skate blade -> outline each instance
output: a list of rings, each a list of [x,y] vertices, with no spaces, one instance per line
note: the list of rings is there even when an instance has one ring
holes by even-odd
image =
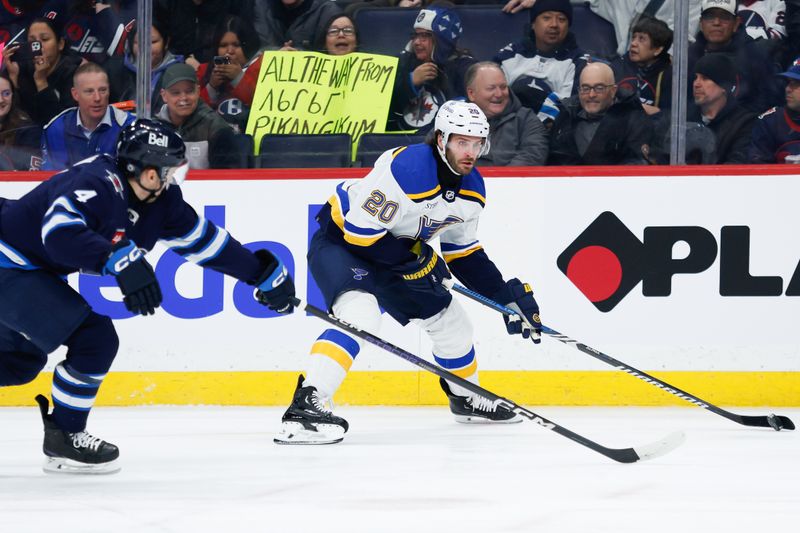
[[[47,457],[43,467],[44,472],[50,474],[94,475],[105,475],[117,473],[121,470],[121,465],[117,459],[104,463],[94,464],[84,463],[60,457]]]
[[[281,431],[275,436],[273,440],[276,444],[287,445],[320,445],[337,443],[343,441],[344,430],[342,427],[334,424],[313,424],[317,431],[306,429],[301,423],[295,422],[283,422]]]
[[[505,420],[494,420],[483,417],[470,415],[462,415],[454,414],[454,418],[458,423],[467,424],[513,424],[522,422],[523,418],[518,415],[516,415],[512,418]]]

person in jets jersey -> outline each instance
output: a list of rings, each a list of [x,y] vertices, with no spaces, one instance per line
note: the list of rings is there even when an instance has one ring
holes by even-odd
[[[83,297],[66,283],[66,275],[79,271],[113,275],[123,295],[123,304],[133,314],[152,315],[163,300],[158,282],[144,254],[159,241],[186,259],[254,285],[257,300],[280,314],[293,312],[294,284],[281,261],[267,250],[250,251],[210,221],[201,218],[184,200],[178,185],[188,170],[183,139],[168,125],[141,118],[122,129],[117,145],[117,156],[100,155],[85,160],[43,182],[18,200],[0,198],[0,387],[20,385],[33,381],[45,365],[49,354],[62,345],[67,347],[66,358],[55,366],[51,393],[54,405],[51,415],[46,397],[37,396],[44,424],[45,471],[65,473],[111,473],[118,470],[118,447],[85,431],[88,416],[100,387],[116,355],[119,342],[111,318],[95,313]]]
[[[401,324],[416,323],[433,339],[433,357],[438,365],[467,380],[478,383],[477,363],[469,317],[442,283],[453,273],[465,286],[516,310],[522,320],[506,320],[508,332],[540,341],[539,309],[530,287],[516,279],[505,280],[487,255],[477,237],[477,225],[485,203],[484,182],[474,162],[489,150],[489,125],[482,111],[474,103],[447,101],[439,110],[429,142],[392,149],[382,154],[366,178],[341,183],[316,217],[319,227],[311,241],[308,256],[310,271],[320,288],[329,309],[337,317],[371,333],[378,333],[382,308]],[[349,423],[332,413],[327,404],[344,379],[362,347],[362,341],[336,329],[326,329],[313,344],[306,376],[300,375],[292,402],[283,416],[281,430],[274,440],[280,444],[327,444],[341,441]],[[458,422],[512,423],[521,421],[518,415],[456,385],[439,380]],[[438,236],[443,258],[427,243]]]

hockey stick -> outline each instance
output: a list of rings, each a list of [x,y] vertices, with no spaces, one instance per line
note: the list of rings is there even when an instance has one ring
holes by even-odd
[[[795,424],[786,416],[772,414],[765,416],[757,416],[741,415],[730,412],[707,402],[687,392],[682,390],[599,351],[564,335],[553,329],[543,325],[541,332],[565,344],[573,346],[580,351],[678,397],[721,416],[745,426],[764,427],[771,427],[777,431],[782,429],[795,430]],[[516,312],[474,291],[455,283],[450,283],[446,279],[446,284],[453,290],[497,311],[510,316],[517,316]]]
[[[671,451],[683,443],[685,436],[682,432],[675,432],[654,443],[634,448],[615,449],[605,447],[565,428],[507,399],[501,397],[485,389],[404,350],[378,337],[360,329],[306,302],[305,311],[343,330],[385,350],[419,367],[500,405],[521,416],[610,458],[620,463],[629,463],[656,458]],[[295,305],[299,306],[301,302],[297,299]]]

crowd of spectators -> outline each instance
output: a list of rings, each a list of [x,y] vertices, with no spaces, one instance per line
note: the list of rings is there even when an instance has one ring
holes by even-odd
[[[398,65],[385,130],[420,135],[430,132],[438,105],[454,97],[476,102],[491,123],[491,150],[479,163],[498,166],[663,164],[669,161],[669,136],[673,78],[672,58],[675,0],[485,0],[496,11],[528,13],[525,32],[508,27],[506,45],[481,58],[461,46],[465,30],[458,12],[463,6],[440,0],[152,0],[150,106],[153,117],[173,125],[186,141],[192,168],[227,168],[241,165],[242,142],[265,51],[315,51],[337,56],[372,50],[359,39],[358,12],[365,8],[414,11],[415,17],[408,28],[408,38],[396,43]],[[113,151],[117,132],[135,117],[137,54],[136,0],[4,0],[0,6],[0,42],[3,46],[0,73],[0,170],[62,169],[93,154]],[[800,0],[688,0],[689,25],[687,163],[800,163]],[[574,13],[579,5],[612,24],[617,42],[607,44],[611,54],[582,48]]]

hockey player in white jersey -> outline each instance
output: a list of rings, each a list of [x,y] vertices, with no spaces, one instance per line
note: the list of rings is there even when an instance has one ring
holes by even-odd
[[[444,103],[435,119],[435,129],[428,142],[389,150],[376,161],[375,167],[364,179],[342,182],[316,217],[320,227],[312,239],[308,256],[309,268],[321,290],[330,311],[340,319],[377,334],[381,319],[380,307],[404,326],[411,321],[424,329],[433,341],[433,357],[438,365],[463,378],[478,384],[478,370],[469,317],[441,282],[453,274],[469,288],[515,309],[523,320],[506,321],[507,331],[539,342],[541,326],[538,307],[530,287],[516,279],[505,281],[485,252],[477,236],[478,222],[486,197],[483,179],[474,166],[477,159],[489,150],[489,125],[482,111],[473,103],[451,101]],[[326,329],[313,344],[305,378],[300,375],[292,403],[284,415],[282,429],[274,441],[280,444],[327,444],[341,441],[349,426],[344,419],[333,414],[328,405],[362,347],[362,341],[336,329]],[[458,422],[510,423],[522,421],[519,416],[456,385],[439,380]],[[436,237],[440,240],[442,258],[427,242]]]

